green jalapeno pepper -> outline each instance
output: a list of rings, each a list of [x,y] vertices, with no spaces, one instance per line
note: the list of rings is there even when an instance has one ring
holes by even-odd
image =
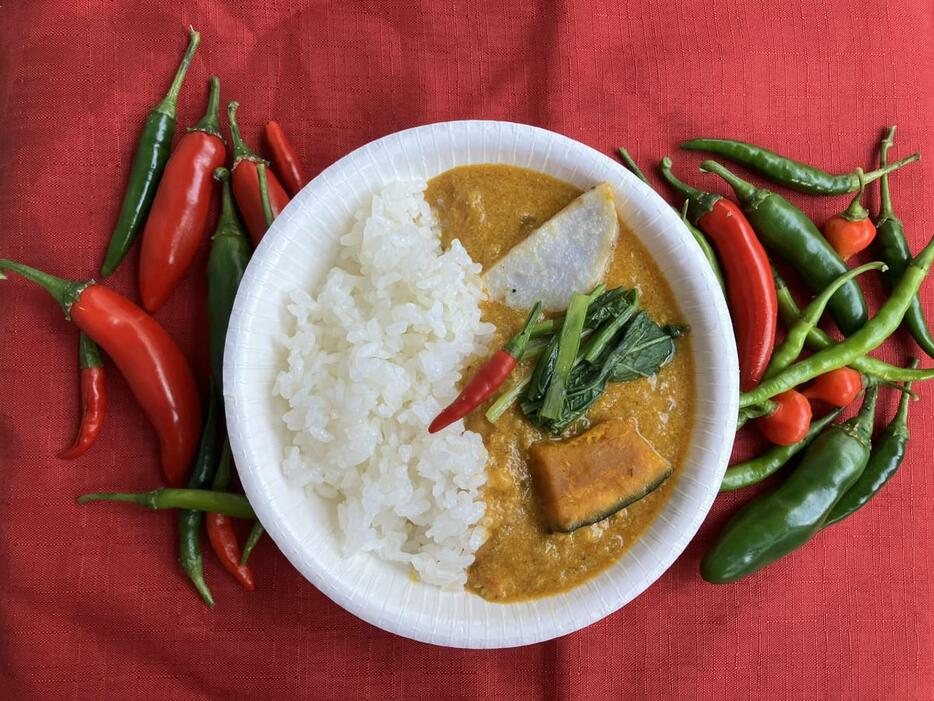
[[[801,461],[785,481],[775,490],[756,497],[733,516],[701,563],[701,575],[709,583],[726,583],[736,581],[753,573],[786,555],[802,545],[821,529],[834,506],[859,478],[866,466],[870,453],[870,440],[876,404],[877,387],[871,384],[867,389],[863,405],[858,415],[847,422],[829,427],[809,446]]]

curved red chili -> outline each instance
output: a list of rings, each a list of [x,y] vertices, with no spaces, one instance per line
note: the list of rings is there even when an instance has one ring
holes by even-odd
[[[442,411],[431,423],[428,429],[429,433],[435,433],[469,414],[502,385],[512,372],[527,346],[532,333],[532,329],[541,312],[542,305],[539,301],[533,308],[520,332],[481,366],[453,402]]]
[[[231,519],[228,515],[213,512],[205,513],[206,528],[212,548],[223,566],[241,585],[247,591],[253,591],[255,587],[252,571],[248,565],[241,563],[242,556]],[[229,488],[232,476],[232,467],[233,461],[229,443],[226,439],[223,450],[211,487],[212,491],[224,491]]]
[[[698,190],[680,181],[671,173],[671,160],[665,157],[661,165],[661,171],[666,180],[689,200],[689,217],[708,237],[716,248],[726,277],[727,293],[736,338],[739,361],[741,391],[748,391],[759,383],[769,363],[774,346],[777,324],[777,298],[773,276],[767,255],[754,230],[738,205],[719,195]]]
[[[289,195],[293,197],[303,188],[307,180],[296,151],[286,137],[282,127],[275,121],[268,121],[264,128],[265,135],[271,155],[273,165]]]
[[[775,410],[771,414],[755,419],[756,425],[765,438],[774,444],[784,446],[794,445],[804,439],[810,427],[812,416],[812,409],[806,397],[801,393],[795,390],[789,390],[772,398],[777,405]]]
[[[218,114],[220,90],[220,80],[212,76],[208,109],[201,120],[182,137],[169,159],[157,191],[152,209],[144,229],[139,272],[140,295],[144,308],[153,313],[166,302],[191,264],[207,229],[213,186],[213,171],[223,165],[226,158],[226,147],[220,132]]]
[[[267,162],[249,149],[243,141],[236,118],[236,111],[240,104],[234,101],[228,105],[228,114],[234,153],[234,161],[231,171],[231,183],[235,200],[252,239],[254,246],[258,245],[267,229],[260,192],[257,165],[263,163],[267,165],[267,177],[270,203],[275,218],[288,204],[289,198],[276,176],[268,166]]]
[[[83,331],[80,336],[79,349],[80,375],[80,389],[82,405],[82,417],[77,434],[71,446],[58,453],[59,458],[68,460],[77,458],[85,454],[96,440],[101,431],[106,414],[107,401],[103,363],[98,347]]]
[[[0,270],[8,269],[43,287],[58,301],[67,316],[108,354],[126,379],[130,388],[156,432],[160,441],[162,469],[168,483],[175,487],[183,486],[187,470],[196,451],[200,437],[202,416],[200,396],[194,375],[184,355],[162,326],[137,305],[115,291],[91,281],[77,282],[58,278],[25,265],[7,260],[0,260]]]
[[[861,201],[864,193],[865,181],[862,169],[857,169],[857,175],[860,185],[859,189],[846,210],[828,219],[824,226],[823,232],[825,237],[837,253],[844,261],[868,247],[876,236],[876,228],[869,216],[869,212],[864,208]]]

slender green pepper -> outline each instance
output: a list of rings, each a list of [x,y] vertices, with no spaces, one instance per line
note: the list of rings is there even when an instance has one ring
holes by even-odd
[[[242,566],[246,565],[251,554],[257,544],[261,538],[265,531],[260,521],[256,520],[253,525],[244,545],[242,556],[239,564]]]
[[[799,442],[789,446],[775,445],[759,456],[742,463],[737,464],[727,469],[720,487],[721,492],[732,491],[757,484],[773,474],[790,461],[790,459],[806,447],[841,413],[842,409],[838,408],[834,410],[812,423],[806,436]]]
[[[211,593],[204,579],[200,535],[203,513],[195,509],[184,509],[179,511],[179,560],[182,567],[207,605],[213,607],[214,601]],[[214,382],[210,383],[208,405],[203,432],[189,480],[188,487],[192,489],[204,489],[209,487],[219,456],[219,430],[217,417],[219,401]]]
[[[886,382],[900,382],[929,379],[926,371],[892,365],[876,358],[866,355],[852,361],[849,366],[867,376]],[[785,282],[773,267],[773,275],[775,279],[779,316],[786,328],[791,328],[799,320],[801,312]],[[814,351],[820,351],[838,345],[836,341],[817,326],[809,331],[806,341],[807,347]]]
[[[837,278],[808,304],[795,323],[788,326],[787,335],[783,342],[774,352],[764,375],[765,380],[772,377],[792,364],[798,357],[803,349],[810,331],[816,328],[832,295],[845,284],[859,275],[870,270],[885,270],[885,264],[880,262],[871,262],[847,271]]]
[[[820,530],[837,501],[859,478],[866,466],[870,452],[870,439],[876,403],[877,386],[869,385],[863,405],[857,416],[842,424],[832,425],[820,434],[807,449],[801,461],[784,482],[776,490],[758,496],[749,502],[733,516],[701,563],[701,574],[704,580],[713,583],[733,582],[749,575],[786,555],[802,545]]]
[[[161,176],[169,157],[176,124],[176,107],[179,94],[190,64],[200,42],[200,34],[193,28],[189,28],[189,44],[166,96],[149,113],[138,143],[118,221],[111,238],[101,270],[101,276],[106,277],[113,273],[125,257],[138,235],[151,207]]]
[[[255,514],[245,496],[229,492],[203,489],[158,488],[147,492],[133,493],[91,493],[80,496],[77,500],[80,505],[95,501],[112,501],[134,503],[153,510],[170,509],[194,509],[205,512],[218,513],[241,519],[256,519]]]
[[[874,443],[867,465],[861,476],[836,504],[827,519],[825,527],[833,524],[846,518],[861,508],[873,498],[895,474],[905,458],[909,438],[908,413],[910,395],[907,391],[902,393],[898,408],[894,418]],[[907,382],[905,389],[910,390],[912,384]],[[917,366],[917,359],[911,365]]]
[[[916,295],[934,260],[934,237],[919,255],[910,263],[898,284],[875,316],[857,332],[839,344],[818,352],[806,359],[790,366],[777,375],[762,382],[757,388],[740,395],[740,407],[758,403],[831,371],[851,364],[879,346],[897,329],[912,298]],[[934,379],[934,369],[920,372],[918,379]]]
[[[212,372],[220,392],[223,393],[223,356],[229,318],[237,291],[251,256],[251,247],[246,233],[236,213],[229,181],[230,173],[226,168],[217,168],[213,176],[223,184],[221,214],[213,238],[207,265],[208,285],[208,317]]]
[[[681,148],[718,154],[747,167],[778,183],[799,191],[819,195],[833,195],[854,192],[860,188],[857,173],[833,174],[780,155],[767,149],[748,143],[731,140],[702,138],[682,142]],[[863,175],[867,184],[903,166],[920,159],[920,154],[916,153],[890,165]]]
[[[815,293],[821,292],[836,278],[847,271],[847,266],[822,235],[811,220],[800,210],[782,197],[767,190],[756,188],[714,161],[705,161],[701,167],[702,171],[717,174],[731,186],[739,199],[745,213],[765,246],[795,267]],[[849,281],[830,299],[829,308],[837,325],[846,336],[852,334],[868,320],[868,309],[861,290],[855,281]]]
[[[687,219],[686,209],[688,204],[687,199],[680,213],[682,221],[700,248],[705,258],[709,263],[722,290],[726,289],[720,265],[713,247],[702,232]],[[656,190],[651,184],[625,148],[619,147],[618,153],[625,166],[637,177],[654,190]]]
[[[879,257],[889,265],[889,270],[882,276],[889,290],[895,286],[911,259],[911,255],[901,220],[894,214],[889,186],[888,177],[883,175],[880,186],[881,194],[881,208],[875,221],[876,235]],[[912,336],[923,351],[930,357],[934,357],[934,341],[917,294],[913,299],[905,315],[902,325]],[[893,145],[896,126],[892,126],[880,145],[881,165],[886,166],[889,147]]]

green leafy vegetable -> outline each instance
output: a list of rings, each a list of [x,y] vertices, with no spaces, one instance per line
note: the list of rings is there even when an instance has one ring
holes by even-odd
[[[542,416],[548,419],[556,419],[562,414],[566,393],[568,379],[578,353],[590,296],[576,292],[571,298],[558,340],[558,350],[553,369],[540,412]]]

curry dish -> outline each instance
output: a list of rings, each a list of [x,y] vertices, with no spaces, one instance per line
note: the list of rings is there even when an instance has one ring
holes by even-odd
[[[489,534],[468,573],[467,589],[490,601],[505,602],[539,597],[567,590],[591,578],[615,562],[654,519],[674,487],[688,451],[694,411],[694,369],[689,336],[677,340],[678,353],[655,376],[632,382],[612,383],[587,415],[590,426],[614,418],[634,419],[639,431],[674,468],[674,476],[643,498],[606,519],[569,533],[550,533],[529,473],[530,445],[550,437],[530,423],[515,405],[493,425],[478,411],[467,418],[467,427],[483,436],[489,455],[485,492],[486,512],[484,524]],[[453,168],[430,181],[426,196],[441,222],[443,244],[458,238],[472,258],[486,269],[532,232],[581,194],[580,189],[545,174],[512,166],[483,165]],[[669,285],[644,246],[622,223],[619,240],[606,274],[606,286],[636,288],[640,293],[642,307],[663,324],[683,321]],[[498,328],[492,347],[500,346],[521,327],[526,312],[509,308],[499,302],[484,302],[483,317]],[[469,377],[475,368],[465,368],[464,376]]]

